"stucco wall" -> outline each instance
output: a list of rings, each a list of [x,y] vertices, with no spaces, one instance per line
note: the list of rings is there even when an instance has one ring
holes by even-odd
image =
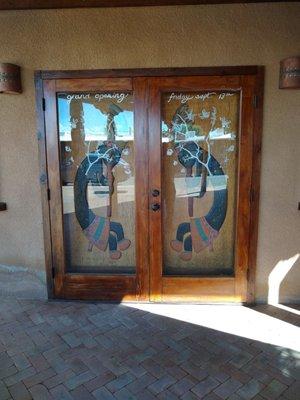
[[[280,59],[291,55],[300,54],[300,5],[293,3],[270,4],[197,6],[150,8],[19,11],[0,12],[0,61],[22,65],[24,94],[17,96],[0,94],[0,200],[8,202],[8,211],[0,213],[0,264],[12,266],[16,268],[0,268],[0,291],[32,296],[35,290],[30,283],[40,284],[39,296],[43,296],[44,268],[40,190],[38,180],[39,173],[35,118],[33,72],[38,69],[76,69],[230,65],[258,64],[266,66],[262,164],[257,281],[257,300],[266,300],[268,295],[268,276],[277,264],[276,278],[283,275],[289,263],[277,263],[281,260],[289,259],[300,252],[300,226],[297,205],[300,198],[300,145],[300,91],[288,91],[278,90],[278,68]],[[281,286],[281,300],[300,300],[300,264],[299,259],[287,274]],[[28,290],[24,286],[24,276],[27,276]]]

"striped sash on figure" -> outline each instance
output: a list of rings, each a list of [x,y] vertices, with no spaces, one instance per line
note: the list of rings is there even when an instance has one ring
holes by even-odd
[[[110,222],[109,218],[107,218],[99,216],[95,216],[94,220],[92,222],[87,228],[83,230],[83,232],[88,239],[90,243],[94,245],[100,250],[105,251],[107,247],[110,230]]]
[[[211,251],[213,250],[213,240],[217,237],[219,232],[213,229],[206,220],[204,216],[199,218],[191,218],[190,222],[192,239],[192,245],[196,253],[198,253],[208,246]]]

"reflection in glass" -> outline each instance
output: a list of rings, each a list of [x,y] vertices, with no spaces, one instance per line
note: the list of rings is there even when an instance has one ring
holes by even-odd
[[[163,95],[162,104],[163,183],[163,213],[164,247],[163,253],[164,275],[203,275],[217,276],[234,274],[235,205],[236,191],[237,143],[239,104],[239,94],[234,92],[198,92],[196,93],[167,93]]]
[[[64,234],[67,268],[69,272],[126,273],[135,273],[135,249],[134,168],[133,96],[129,93],[111,92],[103,93],[58,93],[59,136],[61,153],[61,169],[63,204],[64,220]]]

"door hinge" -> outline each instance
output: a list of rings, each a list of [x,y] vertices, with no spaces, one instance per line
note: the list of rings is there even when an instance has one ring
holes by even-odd
[[[38,141],[40,141],[43,137],[43,136],[42,132],[38,131],[37,130],[36,136]]]
[[[49,202],[51,198],[51,193],[49,187],[47,190],[47,198]]]
[[[47,175],[45,173],[41,173],[40,177],[39,178],[40,184],[44,184],[43,185],[47,182]]]
[[[45,98],[42,98],[42,108],[44,112],[46,109],[46,103]]]
[[[250,277],[250,272],[249,265],[248,265],[246,273],[247,279],[248,282]]]
[[[255,95],[253,97],[253,106],[254,108],[258,108],[258,97],[259,96]]]

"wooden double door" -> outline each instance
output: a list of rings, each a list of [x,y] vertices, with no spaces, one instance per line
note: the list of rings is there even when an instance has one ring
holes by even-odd
[[[38,107],[42,96],[44,101],[43,118],[38,119],[46,134],[41,142],[42,166],[45,170],[43,190],[49,194],[44,209],[45,238],[50,296],[69,299],[95,299],[121,301],[163,301],[252,302],[257,228],[260,133],[262,72],[258,67],[240,68],[138,71],[52,72],[37,72]]]

